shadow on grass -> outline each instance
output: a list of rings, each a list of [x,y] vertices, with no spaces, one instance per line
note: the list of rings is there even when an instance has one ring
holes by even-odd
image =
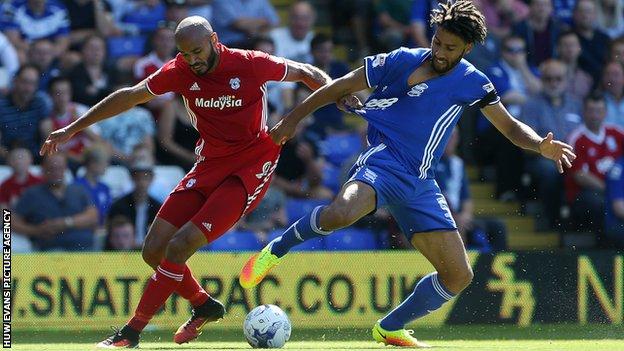
[[[583,340],[614,339],[624,339],[624,325],[584,325],[548,324],[550,325],[536,325],[523,328],[506,325],[465,325],[423,328],[417,328],[414,335],[420,339],[429,341],[442,340]],[[110,330],[94,331],[55,331],[51,330],[33,331],[27,331],[13,330],[13,340],[16,344],[25,343],[95,343],[102,340],[110,334]],[[290,341],[322,341],[371,340],[370,331],[366,329],[342,328],[338,329],[295,329]],[[199,340],[205,342],[223,342],[232,341],[237,342],[244,341],[242,330],[226,329],[214,329],[206,328]],[[173,330],[169,331],[147,331],[142,334],[141,342],[173,342]],[[164,350],[177,348],[162,347],[157,349]]]

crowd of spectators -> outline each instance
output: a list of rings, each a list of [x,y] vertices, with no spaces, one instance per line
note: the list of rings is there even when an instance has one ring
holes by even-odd
[[[60,154],[42,159],[37,154],[43,140],[53,130],[66,126],[115,89],[139,82],[176,55],[174,28],[182,18],[198,14],[210,20],[221,41],[227,46],[258,50],[319,66],[335,79],[345,74],[367,55],[404,46],[429,46],[435,29],[428,26],[429,13],[442,0],[389,0],[293,1],[281,13],[267,0],[9,0],[0,3],[0,162],[12,170],[0,180],[0,204],[14,209],[14,244],[20,250],[138,250],[159,207],[176,181],[158,176],[160,166],[170,166],[182,175],[193,166],[197,132],[191,124],[181,97],[168,93],[81,132],[63,147]],[[472,0],[484,13],[489,31],[484,45],[477,45],[466,57],[490,77],[509,111],[542,135],[551,130],[556,138],[570,141],[579,156],[572,170],[561,176],[550,162],[515,147],[500,135],[478,111],[467,111],[462,127],[462,148],[457,148],[458,131],[437,170],[438,180],[468,246],[487,251],[506,249],[505,227],[499,219],[475,217],[464,162],[476,163],[482,175],[496,182],[496,196],[501,200],[534,204],[547,229],[566,230],[573,228],[593,232],[605,245],[622,245],[624,234],[624,131],[624,22],[624,0]],[[351,163],[365,145],[363,121],[343,115],[334,105],[316,111],[285,146],[270,189],[260,207],[236,225],[235,232],[264,242],[292,222],[293,214],[311,203],[326,203],[337,193]],[[276,82],[268,84],[269,124],[274,125],[283,115],[310,93],[303,85]],[[389,214],[381,210],[354,225],[362,232],[374,232],[374,248],[405,247]],[[349,231],[332,240],[350,242]],[[125,169],[125,178],[112,175],[112,170]]]

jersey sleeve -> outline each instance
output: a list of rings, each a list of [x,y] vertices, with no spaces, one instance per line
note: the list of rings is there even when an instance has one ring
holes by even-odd
[[[401,47],[389,53],[382,53],[375,55],[365,57],[364,61],[366,77],[368,87],[373,87],[379,85],[390,72],[392,67],[397,61],[402,50]]]
[[[611,201],[618,200],[624,200],[624,173],[623,175],[624,167],[624,160],[620,159],[611,169],[607,175],[606,179],[607,187]]]
[[[177,92],[176,84],[179,80],[176,73],[175,58],[174,58],[148,77],[146,82],[146,86],[149,91],[154,95],[158,96],[170,92]]]
[[[255,75],[257,76],[262,83],[268,81],[283,81],[286,77],[288,70],[286,59],[258,51],[250,51],[251,59]]]
[[[489,105],[493,105],[500,102],[500,98],[494,85],[487,76],[475,68],[470,74],[474,82],[466,92],[467,96],[466,97],[471,106],[476,104],[478,108],[483,108]]]

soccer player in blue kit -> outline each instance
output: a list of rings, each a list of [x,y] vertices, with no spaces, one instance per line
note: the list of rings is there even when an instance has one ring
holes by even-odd
[[[382,206],[387,207],[411,242],[432,264],[436,271],[421,279],[410,296],[374,326],[372,332],[374,340],[389,345],[419,347],[429,347],[412,336],[413,331],[404,329],[406,324],[435,310],[454,297],[470,284],[473,274],[464,246],[445,200],[435,180],[433,171],[465,106],[476,105],[502,134],[519,147],[537,152],[555,162],[560,172],[576,158],[572,147],[554,139],[552,133],[542,137],[507,112],[489,79],[463,58],[477,42],[483,42],[486,36],[484,17],[469,0],[458,0],[440,4],[431,14],[431,24],[437,26],[430,48],[400,48],[387,54],[365,57],[363,66],[317,90],[278,123],[271,132],[274,142],[283,143],[294,135],[297,124],[321,106],[340,101],[369,123],[367,136],[370,146],[360,155],[351,171],[351,176],[331,204],[318,207],[295,223],[260,252],[249,259],[241,271],[240,282],[243,287],[250,288],[258,284],[270,270],[280,262],[289,249],[308,239],[329,234],[333,231],[348,226]],[[373,87],[373,92],[364,105],[344,96]]]

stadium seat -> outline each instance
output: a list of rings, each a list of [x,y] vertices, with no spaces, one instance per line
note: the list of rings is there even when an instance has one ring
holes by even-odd
[[[292,248],[291,251],[317,251],[325,249],[324,237],[320,237],[314,239],[308,240]],[[271,241],[282,234],[285,229],[277,229],[269,233],[268,237],[268,241]]]
[[[177,166],[166,166],[154,166],[154,182],[160,186],[162,186],[167,193],[174,189],[181,179],[182,180],[185,175],[184,171],[181,167]]]
[[[331,189],[334,193],[338,193],[341,187],[342,183],[340,178],[341,174],[341,169],[327,162],[323,166],[323,185]]]
[[[0,183],[4,182],[7,179],[11,176],[12,172],[12,171],[11,167],[3,165],[0,165]]]
[[[144,53],[144,49],[146,41],[146,37],[141,35],[136,36],[121,36],[111,37],[107,38],[108,58],[115,60],[121,57],[128,56],[142,56]]]
[[[101,179],[104,184],[108,185],[111,191],[111,195],[113,199],[119,198],[127,193],[132,190],[132,181],[129,172],[126,167],[122,166],[114,165],[110,165],[106,170],[104,174]],[[84,176],[85,172],[84,167],[80,167],[76,173],[78,177]]]
[[[344,228],[333,233],[325,238],[325,245],[327,250],[334,251],[343,251],[366,250],[375,250],[379,248],[377,236],[373,231],[364,229],[354,228]]]
[[[338,134],[330,135],[320,144],[321,153],[327,161],[337,167],[341,167],[344,162],[359,152],[363,149],[362,141],[360,135],[356,133],[352,133],[348,134]]]
[[[314,209],[316,206],[328,204],[329,200],[300,199],[299,199],[294,199],[288,198],[286,205],[286,209],[289,226],[295,221]]]
[[[209,245],[209,251],[257,251],[262,248],[262,244],[255,234],[250,231],[234,230],[226,233]]]

